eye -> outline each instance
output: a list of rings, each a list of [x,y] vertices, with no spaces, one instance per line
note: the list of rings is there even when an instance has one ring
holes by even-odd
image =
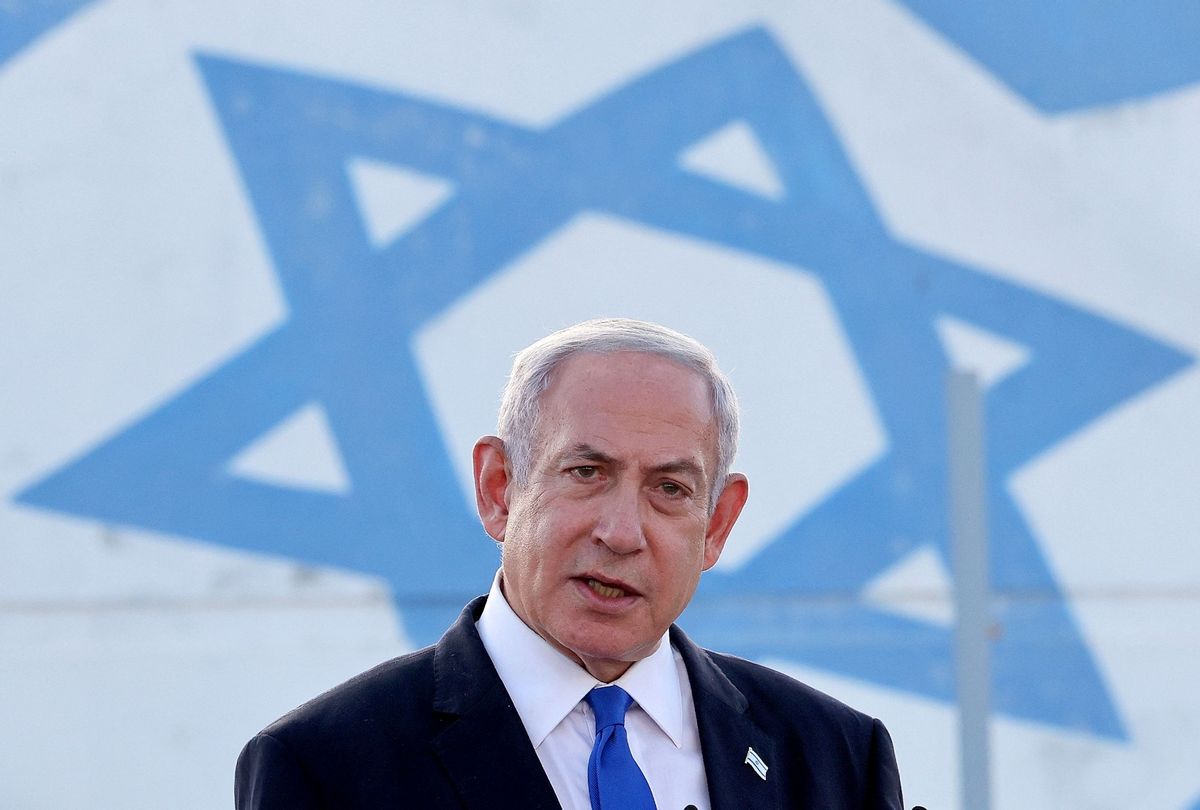
[[[595,478],[598,473],[598,468],[594,466],[586,465],[571,468],[570,473],[575,477],[582,480],[587,480]]]
[[[686,489],[674,481],[664,481],[658,486],[663,493],[672,498],[683,497],[688,494]]]

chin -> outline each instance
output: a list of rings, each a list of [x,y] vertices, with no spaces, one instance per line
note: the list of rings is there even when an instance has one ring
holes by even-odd
[[[588,643],[581,643],[571,648],[578,657],[585,660],[624,662],[631,664],[651,654],[655,649],[656,636],[655,642],[645,643],[615,643],[611,639],[606,642]]]

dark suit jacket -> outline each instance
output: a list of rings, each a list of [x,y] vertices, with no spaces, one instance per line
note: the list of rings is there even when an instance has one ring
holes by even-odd
[[[235,796],[239,810],[327,808],[339,810],[357,808],[559,808],[558,802],[521,722],[474,626],[485,599],[475,599],[436,645],[386,662],[299,707],[254,737],[243,750],[237,765]],[[785,675],[735,657],[708,652],[696,646],[675,626],[670,639],[684,659],[691,683],[711,801],[714,809],[799,807],[817,810],[900,810],[902,803],[898,773],[890,737],[881,723]],[[764,781],[744,760],[751,746],[769,767]]]

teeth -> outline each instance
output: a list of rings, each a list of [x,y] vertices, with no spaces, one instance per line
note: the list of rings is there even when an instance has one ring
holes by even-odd
[[[621,588],[609,586],[599,582],[594,579],[588,579],[587,584],[593,591],[602,596],[610,598],[620,597],[625,595],[625,591]]]

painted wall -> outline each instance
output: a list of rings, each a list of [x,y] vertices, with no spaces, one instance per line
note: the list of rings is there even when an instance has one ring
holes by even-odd
[[[380,660],[434,640],[469,597],[486,589],[498,555],[477,524],[469,491],[469,446],[490,429],[511,352],[553,328],[603,313],[655,319],[691,333],[714,348],[742,396],[746,427],[738,465],[752,480],[751,506],[682,623],[701,642],[770,663],[883,718],[894,733],[910,803],[958,809],[943,382],[948,367],[975,369],[986,386],[995,629],[992,737],[996,808],[1192,808],[1200,798],[1200,497],[1200,49],[1200,14],[1191,3],[960,4],[938,0],[726,3],[326,3],[102,1],[8,5],[0,17],[0,807],[228,807],[235,754],[253,732],[297,703]]]

